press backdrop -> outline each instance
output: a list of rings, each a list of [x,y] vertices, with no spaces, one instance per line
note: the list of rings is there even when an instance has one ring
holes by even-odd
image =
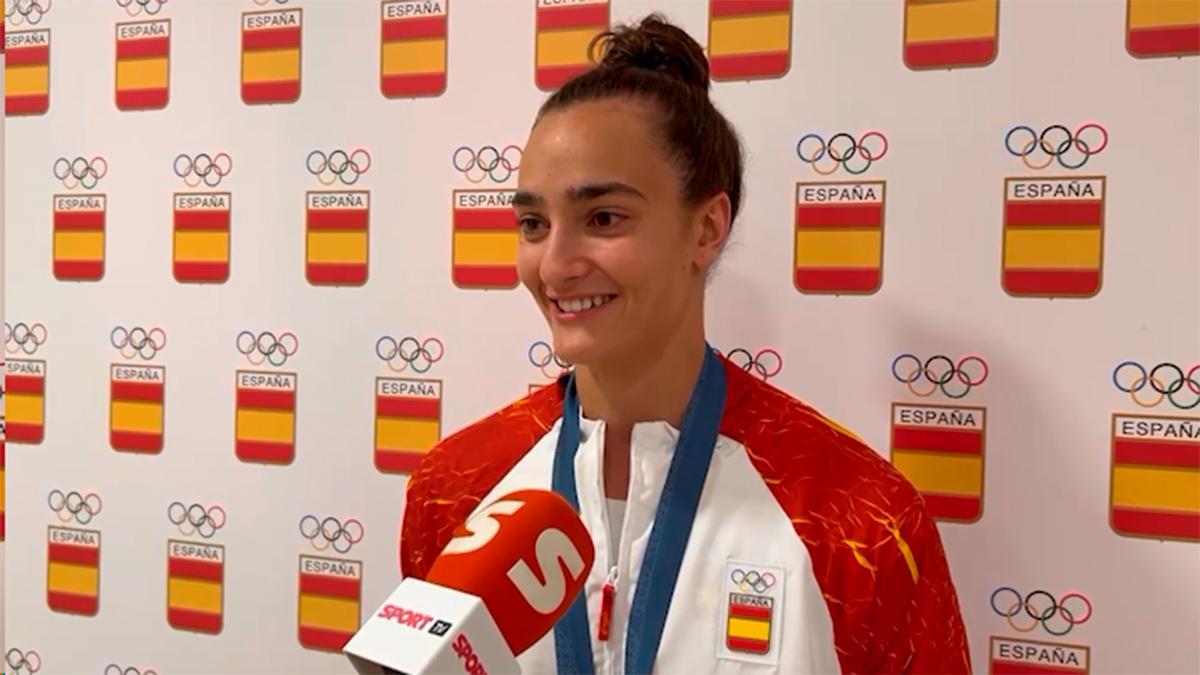
[[[116,3],[116,0],[8,3],[4,242],[8,436],[4,599],[9,672],[102,673],[110,666],[162,673],[345,672],[335,648],[399,581],[396,551],[408,470],[428,445],[555,376],[543,321],[512,272],[516,236],[504,202],[519,172],[519,153],[538,103],[581,59],[580,47],[597,26],[662,10],[707,46],[714,65],[713,97],[742,133],[748,154],[746,206],[708,298],[710,342],[858,433],[910,475],[939,517],[978,672],[1049,663],[1070,672],[1179,673],[1200,671],[1200,423],[1194,403],[1200,395],[1200,200],[1200,67],[1195,56],[1200,2],[1133,0],[1037,2],[712,2],[696,1],[618,0],[540,14],[536,0],[455,0],[414,4],[323,0]],[[851,182],[837,191],[806,184]]]

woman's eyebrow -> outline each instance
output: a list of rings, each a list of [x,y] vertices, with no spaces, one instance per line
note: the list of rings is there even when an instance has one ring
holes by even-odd
[[[631,185],[618,181],[606,181],[608,182],[591,183],[568,188],[566,192],[569,199],[578,202],[591,200],[614,193],[620,193],[632,195],[646,201],[645,195]]]

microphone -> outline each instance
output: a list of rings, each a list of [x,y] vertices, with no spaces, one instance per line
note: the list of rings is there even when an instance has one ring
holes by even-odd
[[[530,488],[506,494],[478,511],[476,515],[459,527],[432,566],[426,579],[405,578],[343,649],[360,673],[399,672],[409,674],[464,672],[470,675],[521,672],[515,658],[548,633],[566,612],[582,589],[596,557],[590,534],[569,503],[557,493]]]

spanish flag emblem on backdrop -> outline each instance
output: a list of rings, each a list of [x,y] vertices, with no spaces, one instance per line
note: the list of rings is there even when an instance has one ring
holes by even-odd
[[[1112,424],[1111,525],[1115,532],[1122,535],[1200,542],[1200,418],[1114,414]]]
[[[878,290],[882,283],[883,234],[885,184],[882,180],[853,183],[797,183],[795,262],[795,287],[805,293],[869,294]]]
[[[176,629],[215,634],[221,632],[223,621],[223,591],[224,547],[219,545],[201,544],[186,541],[168,540],[168,553],[167,619],[170,626]]]
[[[442,381],[379,377],[376,382],[375,465],[382,472],[411,472],[417,467],[426,454],[440,439]]]
[[[46,361],[11,359],[5,363],[5,416],[7,440],[19,443],[38,444],[44,439],[44,429]]]
[[[361,606],[362,562],[301,555],[299,560],[298,639],[301,645],[310,649],[339,652],[359,629]]]
[[[221,283],[228,280],[230,259],[231,192],[216,193],[177,193],[174,198],[173,221],[173,270],[176,281],[187,283]]]
[[[1005,291],[1014,296],[1049,297],[1089,297],[1099,292],[1102,281],[1103,242],[1106,178],[1099,176],[1042,178],[1008,178],[1005,182],[1005,196],[1002,282]]]
[[[535,82],[538,88],[547,91],[556,90],[569,80],[592,67],[588,57],[588,47],[596,35],[608,29],[609,25],[610,5],[609,0],[576,0],[566,3],[549,0],[536,0]]]
[[[165,367],[113,364],[110,370],[110,442],[114,450],[140,453],[159,453],[163,448],[165,379]]]
[[[297,380],[298,376],[293,373],[238,371],[236,375],[236,455],[240,460],[249,462],[288,463],[295,458],[295,423]]]
[[[910,69],[948,68],[986,65],[996,58],[997,50],[999,0],[905,0],[904,49],[904,61]]]
[[[40,30],[7,32],[4,37],[5,49],[5,107],[7,115],[39,115],[48,111],[49,104],[50,60],[50,30]]]
[[[382,3],[381,70],[381,92],[388,98],[402,97],[435,96],[445,91],[447,80],[447,40],[448,0],[397,0]]]
[[[1126,43],[1129,53],[1137,57],[1180,56],[1200,54],[1200,0],[1127,0],[1127,34]]]
[[[709,43],[708,47],[711,78],[715,80],[744,80],[780,77],[788,72],[791,58],[791,34],[792,0],[709,0]]]
[[[891,461],[921,494],[931,515],[936,519],[948,521],[973,522],[981,518],[983,509],[984,453],[986,426],[986,409],[977,407],[920,405],[895,403],[892,408]]]
[[[459,288],[514,288],[518,282],[516,263],[519,232],[516,217],[511,205],[515,190],[492,189],[488,190],[454,190],[452,197],[452,228],[453,232],[452,251],[452,280]]]
[[[312,285],[361,285],[366,283],[368,274],[370,193],[366,191],[334,192],[313,192],[307,193],[306,220],[306,277]]]
[[[99,609],[100,575],[100,535],[98,531],[49,526],[48,531],[48,551],[47,602],[51,610],[70,614],[95,615]]]
[[[299,98],[301,87],[302,9],[294,9],[247,13],[242,16],[242,52],[241,93],[243,101],[248,104],[281,103],[293,102]]]
[[[102,194],[82,194],[78,195],[55,195],[53,199],[53,269],[55,278],[65,281],[95,281],[103,278],[105,265],[106,196]]]
[[[121,110],[157,109],[167,106],[169,95],[169,63],[171,24],[170,20],[116,24],[116,106]]]

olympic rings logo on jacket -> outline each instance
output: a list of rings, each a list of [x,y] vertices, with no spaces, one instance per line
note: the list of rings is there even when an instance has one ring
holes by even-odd
[[[52,0],[8,0],[6,12],[6,23],[13,26],[20,26],[26,22],[32,25],[38,25],[45,14],[51,10]]]
[[[538,340],[531,344],[527,355],[530,362],[534,367],[538,368],[546,379],[553,380],[563,375],[570,369],[570,365],[555,354],[552,348],[547,342]],[[547,369],[552,362],[560,368],[557,374],[553,373]]]
[[[496,184],[507,182],[513,173],[519,170],[523,153],[522,148],[516,145],[508,145],[502,151],[491,145],[486,145],[476,150],[468,146],[462,146],[456,149],[452,156],[452,166],[468,180],[473,183],[482,183],[486,177]]]
[[[780,373],[783,365],[782,358],[777,350],[770,348],[762,348],[752,356],[749,350],[740,347],[732,350],[726,356],[730,361],[742,368],[746,372],[755,374],[761,378],[764,382]]]
[[[331,185],[340,180],[343,185],[352,185],[372,167],[372,155],[364,148],[358,148],[349,153],[344,150],[338,149],[332,151],[327,154],[320,150],[314,150],[310,152],[306,160],[306,169],[324,185]]]
[[[39,347],[46,342],[48,335],[46,327],[41,323],[36,323],[30,326],[22,322],[12,325],[5,321],[4,327],[5,351],[9,354],[15,354],[19,351],[29,355],[35,354]]]
[[[142,670],[132,667],[121,668],[119,665],[115,664],[110,664],[105,668],[104,675],[157,675],[156,671],[152,669]]]
[[[62,182],[64,188],[70,190],[80,186],[89,190],[95,188],[100,180],[106,176],[108,168],[107,160],[102,156],[96,156],[90,159],[80,156],[70,159],[61,156],[55,160],[52,171],[55,178]]]
[[[166,335],[163,329],[156,327],[148,331],[140,326],[129,329],[122,326],[117,326],[110,332],[110,342],[114,348],[118,349],[124,358],[131,359],[136,355],[147,361],[152,360],[166,345]]]
[[[215,157],[205,153],[199,153],[193,157],[184,153],[177,156],[173,163],[173,171],[189,187],[197,187],[202,183],[209,187],[218,187],[223,178],[231,173],[233,166],[232,158],[226,152],[220,152]]]
[[[821,175],[829,175],[835,172],[839,166],[852,175],[862,174],[875,162],[883,158],[887,153],[889,146],[887,137],[879,130],[868,130],[857,138],[847,132],[836,133],[827,141],[818,133],[808,133],[802,136],[796,144],[796,153],[800,160],[811,165],[814,171]],[[827,155],[831,161],[827,168],[823,168],[817,163]],[[870,139],[878,139],[877,149],[872,150],[867,147]],[[857,158],[855,165],[850,163]],[[846,140],[839,143],[840,138]]]
[[[239,353],[243,354],[251,365],[258,366],[266,361],[277,367],[282,366],[298,351],[299,342],[297,337],[291,332],[286,332],[277,337],[271,331],[264,331],[256,335],[251,331],[241,331],[236,338],[236,347]]]
[[[23,652],[16,648],[11,648],[6,652],[5,661],[8,667],[7,673],[10,675],[32,675],[41,670],[42,663],[39,653],[34,651]]]
[[[101,512],[102,506],[101,498],[97,494],[90,492],[84,494],[74,491],[64,494],[61,490],[55,489],[50,492],[47,499],[48,506],[56,515],[61,522],[69,522],[73,520],[80,525],[86,525]]]
[[[226,514],[223,508],[218,505],[213,505],[207,508],[196,502],[186,507],[181,501],[173,501],[168,508],[168,520],[179,528],[180,533],[184,536],[190,536],[197,534],[206,539],[210,538],[226,524]]]
[[[1148,372],[1144,366],[1135,361],[1124,361],[1116,366],[1112,374],[1113,383],[1119,391],[1129,394],[1135,403],[1144,408],[1156,407],[1166,399],[1179,410],[1188,410],[1200,406],[1200,362],[1193,364],[1186,372],[1175,363],[1163,362],[1156,365]],[[1158,397],[1143,398],[1138,395],[1148,385]],[[1159,375],[1162,370],[1175,375],[1166,383]],[[1186,388],[1186,393],[1177,400],[1176,395]]]
[[[414,372],[421,374],[429,371],[433,364],[441,360],[444,355],[444,345],[437,337],[429,337],[423,341],[411,336],[404,337],[398,341],[393,337],[385,335],[377,341],[375,349],[378,358],[385,362],[393,372],[403,372],[411,366]]]
[[[752,590],[759,595],[765,594],[771,588],[775,585],[776,581],[775,575],[770,572],[762,574],[754,570],[746,571],[739,568],[733,570],[730,576],[732,581],[738,588],[741,592],[746,593]]]
[[[306,515],[300,520],[299,527],[301,535],[308,540],[315,551],[325,551],[331,547],[338,553],[345,554],[349,552],[353,546],[361,542],[365,534],[364,528],[360,521],[353,518],[347,519],[344,523],[335,517],[327,517],[322,520],[313,515]]]
[[[1091,156],[1099,153],[1106,148],[1109,138],[1106,128],[1097,122],[1085,122],[1077,127],[1074,132],[1062,125],[1056,124],[1045,127],[1039,134],[1029,125],[1015,125],[1007,131],[1004,138],[1004,145],[1007,152],[1020,158],[1027,167],[1034,170],[1046,169],[1056,159],[1063,168],[1072,170],[1081,168]],[[1084,141],[1083,133],[1091,128],[1099,132],[1100,137],[1091,143]],[[1045,161],[1039,164],[1031,163],[1030,158],[1039,150],[1046,155]],[[1076,150],[1078,158],[1069,163],[1065,158],[1070,150]],[[1014,138],[1017,133],[1022,131],[1029,136],[1022,135]]]
[[[152,16],[156,15],[161,11],[167,0],[116,0],[116,4],[125,9],[128,15],[132,17],[136,17],[143,13]]]
[[[1069,633],[1075,625],[1086,623],[1092,616],[1093,608],[1089,599],[1081,593],[1075,592],[1068,593],[1057,599],[1045,590],[1036,590],[1024,596],[1012,587],[999,587],[992,593],[990,601],[991,607],[996,614],[1005,618],[1014,630],[1024,633],[1031,632],[1039,623],[1048,634],[1061,637]],[[1006,591],[1014,598],[1014,602],[997,604],[997,596]],[[1078,598],[1084,605],[1073,612],[1066,607],[1067,601]],[[1065,628],[1058,630],[1051,628],[1050,621],[1056,616],[1061,616]],[[1043,609],[1037,609],[1033,601],[1036,596],[1048,599],[1048,606]],[[1016,619],[1023,614],[1031,619],[1028,624],[1018,625]]]
[[[892,362],[891,369],[893,377],[898,381],[907,385],[910,391],[915,395],[923,398],[931,396],[939,388],[946,397],[953,399],[962,399],[975,387],[984,383],[989,375],[989,367],[982,357],[972,354],[961,357],[957,363],[944,355],[934,355],[923,362],[913,354],[904,353],[898,356]],[[973,378],[967,371],[967,365],[975,362],[982,371]],[[911,361],[912,366],[903,376],[898,368],[902,361]],[[928,389],[917,390],[916,384],[923,380],[929,383]],[[946,364],[941,368],[935,368],[935,364]]]

